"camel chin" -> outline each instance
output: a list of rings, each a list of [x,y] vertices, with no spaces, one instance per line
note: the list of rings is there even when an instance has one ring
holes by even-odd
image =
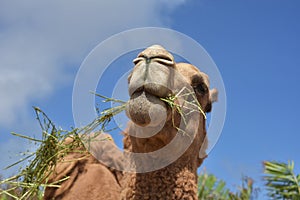
[[[127,116],[131,119],[132,122],[139,126],[146,127],[153,127],[161,125],[163,123],[165,123],[168,116],[168,112],[169,112],[166,105],[163,101],[160,100],[160,98],[148,92],[144,91],[139,91],[133,93],[127,105],[126,112]]]

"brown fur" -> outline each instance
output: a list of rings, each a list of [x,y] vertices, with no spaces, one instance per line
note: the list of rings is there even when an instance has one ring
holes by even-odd
[[[52,187],[47,187],[45,191],[44,198],[46,200],[54,199],[57,200],[61,199],[64,200],[72,200],[101,199],[113,200],[118,199],[121,191],[121,187],[118,181],[122,177],[122,173],[115,170],[109,168],[99,162],[95,157],[88,153],[84,151],[83,145],[81,148],[78,148],[64,156],[63,160],[56,165],[54,172],[49,178],[48,183],[52,183],[60,180],[65,177],[69,176],[70,178],[62,183],[61,182],[60,188]],[[114,144],[109,142],[99,147],[99,153],[105,152],[111,147],[109,146]],[[111,154],[110,156],[106,154],[107,158],[114,160],[118,159],[116,155]],[[72,142],[72,138],[67,138],[65,142],[66,143]],[[109,136],[106,134],[99,135],[103,138]]]

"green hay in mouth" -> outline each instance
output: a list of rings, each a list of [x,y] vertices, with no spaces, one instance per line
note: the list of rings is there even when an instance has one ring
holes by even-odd
[[[190,111],[189,112],[185,114],[188,115],[193,112],[200,112],[204,117],[205,120],[206,118],[206,114],[198,101],[195,93],[187,88],[188,87],[184,87],[175,95],[169,96],[165,98],[160,98],[161,100],[165,102],[173,109],[178,112],[181,116],[185,118],[185,117],[182,111],[183,107],[184,108]],[[184,101],[182,105],[179,105],[176,100],[182,98],[180,99],[184,99]],[[192,101],[188,101],[186,97],[191,97],[192,99]]]
[[[165,102],[169,105],[172,110],[172,121],[173,127],[177,129],[178,131],[184,135],[187,135],[186,132],[175,125],[175,112],[179,113],[185,125],[187,124],[186,119],[186,117],[195,112],[200,112],[203,116],[206,121],[206,115],[197,99],[196,94],[192,91],[189,89],[185,87],[184,87],[175,95],[169,96],[165,98],[161,98],[161,100]],[[182,99],[183,100],[182,104],[179,104],[177,100]],[[189,112],[184,113],[183,114],[183,109],[184,109]],[[187,98],[188,99],[190,100],[188,102]]]

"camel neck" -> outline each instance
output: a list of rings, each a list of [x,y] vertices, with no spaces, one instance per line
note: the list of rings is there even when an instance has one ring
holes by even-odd
[[[196,161],[193,162],[181,159],[179,159],[168,166],[158,170],[152,172],[142,173],[129,173],[125,175],[126,185],[123,191],[123,199],[131,199],[135,200],[150,199],[197,199],[197,168]]]
[[[189,146],[180,157],[170,164],[160,169],[154,171],[143,173],[126,173],[124,177],[122,197],[123,200],[128,199],[134,200],[151,199],[197,199],[197,169],[201,164],[204,158],[199,160],[199,154],[201,147],[205,142],[205,128],[202,126],[198,126],[198,131],[194,138],[187,135],[181,135],[180,141],[177,145],[177,149],[172,147],[167,154],[162,155],[154,160],[163,159],[160,161],[165,162],[168,157],[173,155],[180,146],[182,144],[187,141],[192,140]],[[153,137],[149,139],[143,139],[130,136],[125,134],[125,141],[128,140],[128,145],[126,149],[135,153],[146,153],[155,151],[162,148],[172,140],[176,136],[177,130],[174,131],[174,127],[165,127],[162,131],[158,133]],[[142,167],[144,163],[147,167],[153,163],[146,162],[142,162]],[[195,128],[188,125],[188,128],[192,128],[189,130],[195,130]],[[131,132],[138,130],[128,130]],[[186,133],[193,132],[191,131]]]

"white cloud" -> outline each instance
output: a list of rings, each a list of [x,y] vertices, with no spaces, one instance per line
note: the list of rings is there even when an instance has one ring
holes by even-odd
[[[76,71],[84,58],[93,47],[111,35],[127,29],[146,26],[167,26],[170,21],[169,14],[176,8],[184,2],[184,0],[175,0],[171,1],[163,0],[144,1],[136,0],[119,0],[103,1],[93,0],[83,1],[61,0],[45,1],[33,0],[23,1],[12,0],[2,2],[0,8],[0,130],[6,129],[23,133],[37,133],[39,129],[33,116],[28,113],[31,102],[47,98],[63,87],[71,86]],[[1,167],[16,160],[9,158],[8,154],[15,155],[28,147],[25,143],[16,139],[7,139],[1,135],[0,153]],[[10,171],[4,174],[9,175]]]
[[[84,57],[95,45],[111,35],[124,30],[135,27],[148,26],[156,26],[165,25],[169,12],[184,2],[184,0],[180,0],[168,1],[164,0],[146,1],[132,0],[120,1],[98,1],[94,0],[84,1],[58,0],[43,2],[37,0],[21,1],[12,0],[1,3],[0,12],[0,90],[1,94],[0,101],[0,127],[11,127],[16,121],[18,115],[22,112],[26,112],[26,107],[30,101],[47,97],[55,92],[59,87],[63,87],[66,83],[70,83],[70,77],[75,76],[66,72],[70,66],[78,67]]]

